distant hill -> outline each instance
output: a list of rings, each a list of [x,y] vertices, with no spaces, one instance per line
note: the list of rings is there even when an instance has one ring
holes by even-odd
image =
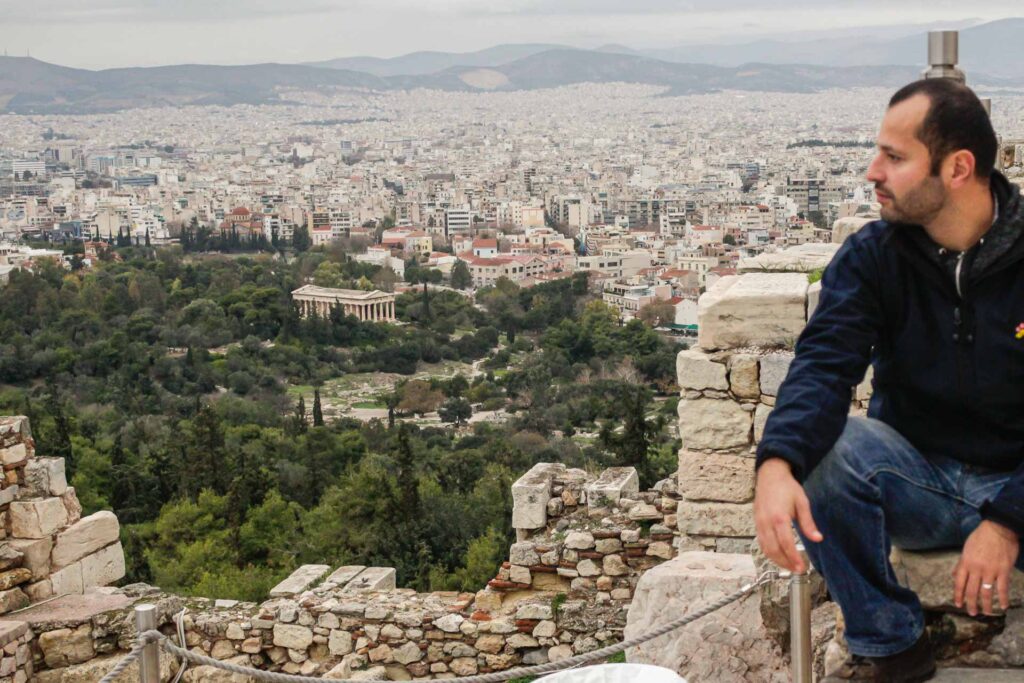
[[[381,73],[413,69],[407,62],[418,58],[425,64],[448,64],[430,73],[383,75],[353,70],[309,65],[259,64],[243,66],[186,65],[93,71],[59,66],[29,58],[0,57],[0,110],[21,113],[86,113],[155,106],[258,104],[288,102],[288,90],[311,90],[343,87],[382,90],[423,88],[471,92],[540,89],[582,83],[628,82],[668,87],[669,94],[703,93],[727,89],[751,91],[812,92],[828,89],[871,86],[896,87],[917,78],[923,65],[924,38],[919,36],[859,47],[854,58],[878,60],[875,64],[810,63],[808,51],[842,63],[843,41],[829,41],[834,50],[766,41],[731,47],[740,54],[781,54],[795,58],[807,56],[808,61],[780,63],[760,58],[729,66],[658,59],[613,44],[594,51],[537,45],[501,46],[473,54],[421,53],[391,60],[376,70]],[[961,31],[961,51],[973,85],[1024,86],[1024,74],[1013,66],[1024,61],[1024,41],[1013,41],[1014,32],[1024,30],[1024,19],[990,23]],[[455,58],[466,61],[448,65]]]
[[[114,69],[95,71],[67,68],[24,57],[0,57],[0,110],[24,113],[91,113],[152,106],[257,104],[281,100],[281,90],[287,88],[314,88],[324,86],[340,86],[384,89],[389,85],[372,75],[350,71],[318,69],[299,65],[265,64],[237,66],[193,65]]]
[[[459,53],[428,51],[416,52],[392,58],[358,57],[342,58],[319,62],[307,63],[308,66],[359,71],[381,77],[426,75],[433,74],[458,66],[492,67],[504,64],[545,51],[561,48],[565,46],[546,44],[512,44],[498,46],[474,52]]]
[[[867,66],[888,64],[925,66],[927,55],[926,30],[897,38],[874,40],[863,35],[840,36],[813,40],[763,40],[734,44],[710,44],[682,45],[674,48],[642,51],[643,56],[674,62],[697,62],[725,66],[735,66],[752,62],[783,64],[801,63],[828,66]],[[1008,18],[961,29],[959,38],[961,65],[969,74],[979,73],[1018,80],[1022,73],[1020,66],[1024,61],[1024,18]]]

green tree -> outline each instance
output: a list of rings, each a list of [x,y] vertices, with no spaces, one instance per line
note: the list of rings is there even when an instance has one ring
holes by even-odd
[[[438,415],[442,421],[451,423],[460,424],[465,423],[472,415],[472,408],[468,400],[464,398],[450,398],[438,409]]]
[[[462,259],[456,261],[451,272],[451,287],[462,290],[472,285],[472,276],[468,266]]]
[[[312,414],[314,427],[320,427],[324,426],[324,419],[321,404],[319,389],[315,387],[314,392],[314,397],[313,410]]]

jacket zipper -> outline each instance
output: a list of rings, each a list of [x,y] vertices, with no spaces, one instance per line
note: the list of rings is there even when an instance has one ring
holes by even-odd
[[[955,280],[956,290],[959,298],[963,298],[961,287],[961,275],[963,262],[966,252],[963,251],[958,254],[955,272]]]

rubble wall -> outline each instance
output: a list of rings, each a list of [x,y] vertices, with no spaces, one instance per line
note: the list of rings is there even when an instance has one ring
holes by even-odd
[[[74,488],[67,485],[63,458],[37,456],[28,420],[25,416],[0,417],[0,459],[3,463],[4,476],[0,486],[0,543],[0,614],[5,614],[56,595],[81,594],[91,588],[109,585],[125,575],[124,555],[119,538],[119,526],[116,515],[106,510],[84,518]]]

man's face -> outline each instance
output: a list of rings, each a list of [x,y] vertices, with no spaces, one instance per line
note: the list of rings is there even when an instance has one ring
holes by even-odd
[[[885,221],[924,225],[930,223],[941,210],[947,201],[947,193],[941,176],[931,176],[931,161],[928,148],[915,136],[928,111],[931,102],[926,95],[916,95],[889,108],[884,116],[877,142],[879,151],[869,166],[866,178],[875,185],[876,196],[881,205],[880,215]]]

